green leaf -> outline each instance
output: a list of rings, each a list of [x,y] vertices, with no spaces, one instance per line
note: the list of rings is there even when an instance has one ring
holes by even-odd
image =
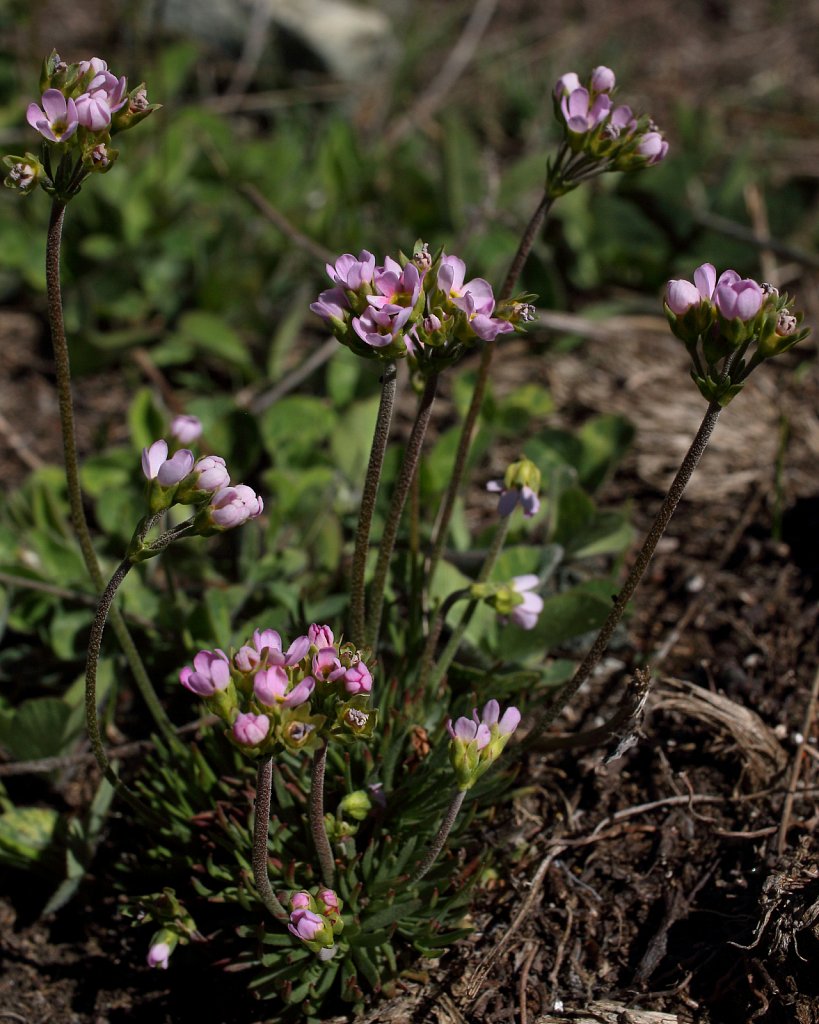
[[[25,700],[16,710],[10,719],[0,719],[0,743],[7,748],[15,759],[27,760],[61,755],[79,735],[79,730],[72,723],[72,708],[62,699],[55,697],[42,697]]]
[[[188,311],[180,317],[176,337],[184,342],[190,342],[200,350],[223,359],[237,367],[247,370],[252,369],[252,363],[245,344],[239,335],[227,322],[224,318],[213,313],[202,311]]]
[[[18,807],[0,814],[0,862],[12,867],[27,869],[35,865],[52,870],[59,870],[59,857],[54,843],[60,819],[58,812],[50,808],[34,807]]]
[[[582,451],[577,467],[581,483],[589,490],[594,491],[609,477],[628,449],[634,437],[634,427],[626,418],[613,414],[607,414],[595,418],[585,423],[580,430],[578,435],[582,445]]]

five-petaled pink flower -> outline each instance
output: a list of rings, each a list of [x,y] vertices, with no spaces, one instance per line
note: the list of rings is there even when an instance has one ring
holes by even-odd
[[[156,480],[161,486],[168,487],[177,484],[191,473],[194,465],[194,455],[187,449],[181,449],[168,459],[168,446],[166,441],[162,439],[156,441],[149,447],[144,448],[142,454],[142,470],[147,479]]]

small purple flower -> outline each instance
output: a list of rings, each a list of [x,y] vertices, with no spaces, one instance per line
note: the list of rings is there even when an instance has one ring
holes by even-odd
[[[187,445],[198,439],[202,433],[202,425],[201,421],[198,417],[191,415],[179,415],[174,418],[170,425],[170,433],[173,438],[181,444]]]
[[[211,697],[218,691],[225,690],[230,682],[230,670],[229,661],[225,653],[220,648],[214,651],[202,650],[193,659],[193,670],[187,666],[180,671],[180,682],[192,692],[203,698]]]
[[[405,307],[389,304],[380,309],[369,307],[360,316],[352,318],[352,327],[364,343],[374,348],[383,348],[391,344],[395,341],[412,314],[412,306]]]
[[[509,617],[516,625],[525,630],[533,629],[544,606],[543,598],[532,592],[539,584],[539,577],[533,573],[512,578],[512,588],[523,596],[523,601],[512,608]]]
[[[160,438],[149,447],[143,449],[142,456],[142,466],[143,472],[147,479],[152,480],[156,479],[161,486],[168,487],[177,484],[192,471],[194,463],[194,455],[187,449],[181,449],[168,459],[168,447],[166,442]]]
[[[77,108],[73,99],[66,99],[62,92],[56,89],[48,89],[42,95],[42,109],[34,103],[30,104],[27,110],[27,122],[50,142],[63,142],[73,135],[79,124]]]
[[[460,717],[453,723],[452,718],[447,721],[446,726],[453,740],[469,743],[475,742],[478,751],[483,749],[489,744],[491,737],[489,726],[484,723],[465,717]]]
[[[344,320],[345,312],[350,310],[349,304],[343,288],[333,288],[321,292],[316,302],[310,304],[310,309],[329,323]]]
[[[315,688],[315,680],[311,677],[305,677],[288,693],[290,682],[287,672],[280,666],[272,666],[257,672],[254,678],[254,693],[259,701],[270,708],[280,704],[286,707],[296,707],[306,702]]]
[[[164,942],[159,942],[151,945],[148,952],[147,959],[148,965],[153,968],[167,969],[169,958],[172,952],[168,943]]]
[[[663,160],[667,154],[669,147],[668,143],[659,132],[653,131],[649,131],[642,136],[639,141],[637,147],[637,152],[646,159],[646,165],[651,166]]]
[[[265,740],[270,730],[270,720],[265,714],[241,713],[240,711],[234,723],[232,731],[235,739],[241,744],[248,746],[257,746]]]
[[[241,484],[234,487],[224,487],[214,493],[210,508],[210,517],[214,525],[222,529],[228,529],[236,527],[251,519],[260,515],[264,507],[262,499],[248,486]]]
[[[591,76],[591,88],[596,92],[609,92],[614,88],[616,79],[613,71],[609,68],[605,66],[599,66],[593,69]]]
[[[245,645],[241,647],[234,657],[234,663],[241,672],[248,672],[259,666],[263,655],[266,655],[268,664],[284,665],[284,657],[282,653],[282,643],[280,635],[277,631],[268,629],[263,631],[255,630],[252,639],[252,645]]]
[[[521,720],[521,712],[514,706],[508,707],[501,718],[500,713],[500,706],[497,700],[492,699],[484,706],[480,720],[490,728],[496,725],[500,735],[507,736],[514,732]],[[477,715],[476,709],[472,717]]]
[[[347,693],[353,694],[370,694],[372,687],[372,675],[364,662],[360,661],[358,663],[349,667],[344,674],[344,686]]]
[[[198,490],[205,491],[215,491],[227,487],[231,480],[224,459],[218,456],[207,456],[198,460],[193,467],[193,471],[198,475],[193,487]]]
[[[291,911],[288,929],[293,935],[305,942],[313,941],[325,926],[323,918],[306,908],[299,908]]]
[[[333,646],[328,646],[317,651],[312,660],[312,671],[317,678],[325,682],[332,682],[344,675],[346,670],[340,661],[337,648]]]
[[[334,646],[334,633],[328,625],[321,625],[313,624],[308,627],[308,631],[307,635],[310,643],[320,649]]]
[[[499,493],[498,514],[502,517],[509,516],[520,503],[524,517],[531,518],[537,513],[540,507],[539,497],[532,488],[525,485],[519,488],[505,489],[503,480],[495,480],[487,482],[486,489],[491,493]]]
[[[77,117],[80,124],[94,132],[106,129],[111,124],[112,114],[122,108],[127,100],[127,81],[125,77],[118,78],[106,70],[97,73],[87,87],[87,91],[77,98],[76,103]]]
[[[581,87],[564,96],[561,102],[561,109],[568,128],[572,132],[580,134],[590,131],[606,118],[611,109],[611,98],[605,93],[601,93],[592,102],[588,90]]]
[[[357,258],[348,253],[341,255],[334,264],[326,264],[326,269],[331,281],[342,288],[357,291],[362,285],[372,284],[375,271],[375,255],[363,249]]]
[[[721,276],[714,293],[714,302],[721,315],[726,319],[738,319],[744,322],[752,320],[760,310],[764,297],[762,289],[757,282],[749,279],[726,280],[726,273]]]
[[[558,99],[579,89],[581,85],[578,75],[574,72],[570,72],[565,74],[559,78],[554,87],[554,94]]]

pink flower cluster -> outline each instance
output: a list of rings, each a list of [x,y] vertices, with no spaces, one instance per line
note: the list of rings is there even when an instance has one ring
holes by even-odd
[[[554,93],[557,116],[565,128],[573,148],[610,161],[613,167],[650,166],[664,159],[668,151],[668,144],[649,118],[636,118],[628,105],[615,106],[611,96],[616,84],[614,72],[603,65],[593,70],[587,83],[583,84],[575,72],[564,74],[556,83]]]
[[[486,703],[479,717],[477,709],[473,709],[472,718],[460,717],[453,723],[450,718],[446,724],[451,740],[449,748],[450,761],[454,769],[459,790],[468,790],[500,755],[507,742],[520,723],[521,713],[516,707],[511,706],[501,715],[499,701],[492,699]]]
[[[465,282],[466,266],[460,258],[441,253],[434,262],[425,244],[404,265],[389,257],[378,267],[373,254],[364,250],[356,257],[345,253],[326,268],[333,287],[321,293],[310,308],[331,326],[338,339],[363,355],[411,356],[418,360],[431,351],[472,344],[478,339],[489,341],[504,333],[515,331],[513,317],[527,318],[528,310],[513,304],[508,315],[498,315],[491,285],[480,277]]]
[[[289,932],[317,952],[322,948],[326,949],[334,945],[336,934],[342,930],[343,924],[341,917],[342,902],[333,889],[320,886],[314,895],[304,890],[293,893],[290,898],[290,916],[288,927]]]
[[[312,624],[306,635],[298,636],[285,650],[280,633],[272,629],[256,630],[250,640],[230,656],[220,649],[198,651],[191,666],[183,667],[179,676],[181,684],[198,696],[209,701],[214,711],[222,716],[231,727],[233,739],[243,747],[258,747],[270,740],[280,740],[290,747],[302,747],[323,726],[328,710],[340,712],[342,722],[354,733],[366,726],[369,715],[366,707],[372,687],[372,675],[361,654],[352,644],[336,642],[330,626]]]
[[[694,283],[681,279],[673,279],[667,283],[665,301],[670,311],[678,316],[684,315],[693,307],[703,303],[711,304],[727,320],[738,319],[744,323],[754,319],[761,309],[765,295],[762,286],[752,279],[742,279],[738,273],[731,269],[724,271],[717,280],[715,267],[710,262],[700,266],[694,273]]]
[[[264,507],[263,500],[247,484],[230,485],[230,476],[223,458],[219,456],[206,456],[197,460],[191,450],[183,447],[170,454],[168,443],[162,438],[143,449],[141,462],[144,475],[151,484],[151,508],[169,507],[173,503],[202,505],[199,527],[203,530],[224,530],[234,528],[260,515]],[[177,416],[171,424],[171,435],[176,440],[190,443],[201,435],[202,423],[194,416]]]
[[[92,132],[106,131],[111,126],[113,114],[122,109],[128,100],[126,77],[118,78],[108,70],[108,65],[104,60],[94,57],[77,65],[76,87],[83,90],[75,97],[68,96],[59,88],[49,88],[42,94],[42,107],[32,102],[27,109],[27,122],[50,142],[61,143],[67,141],[81,126]]]

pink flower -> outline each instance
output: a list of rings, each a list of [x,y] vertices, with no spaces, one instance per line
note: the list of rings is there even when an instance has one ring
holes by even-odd
[[[292,666],[304,658],[309,648],[309,641],[307,637],[297,637],[285,653],[283,653],[281,636],[277,631],[270,629],[262,631],[255,630],[250,644],[242,646],[233,658],[236,666],[241,672],[248,672],[258,667],[264,659],[266,665],[281,666]]]
[[[270,720],[265,714],[242,713],[240,712],[235,720],[232,731],[235,739],[241,744],[248,746],[257,746],[265,740],[270,730]]]
[[[659,132],[653,131],[649,131],[642,136],[639,141],[637,147],[637,152],[646,159],[646,165],[651,166],[663,160],[667,154],[669,147],[668,143]]]
[[[343,675],[346,671],[339,660],[338,651],[335,645],[319,649],[312,659],[312,670],[314,675],[322,681],[331,682]]]
[[[254,693],[259,701],[266,706],[273,707],[279,704],[289,707],[296,707],[306,702],[309,698],[315,686],[315,680],[311,677],[306,677],[288,692],[290,685],[290,679],[288,673],[280,666],[272,666],[257,672],[254,678]]]
[[[168,487],[177,484],[192,471],[194,463],[194,457],[191,451],[184,449],[179,449],[169,460],[168,455],[168,444],[163,440],[158,440],[149,447],[143,449],[142,456],[142,466],[143,472],[147,479],[152,480],[156,479],[161,486]]]
[[[516,707],[510,706],[500,718],[500,706],[497,700],[491,699],[483,708],[481,719],[490,729],[495,725],[501,735],[511,735],[517,727],[521,719],[521,713]],[[473,713],[473,718],[477,719],[477,708]]]
[[[127,100],[127,81],[125,77],[117,78],[105,69],[96,74],[87,87],[87,91],[76,99],[77,116],[80,124],[92,131],[100,131],[109,127],[113,113],[122,108]]]
[[[615,87],[615,74],[611,69],[605,66],[599,66],[593,69],[591,76],[591,88],[596,92],[609,92]]]
[[[299,908],[291,911],[288,929],[292,934],[303,941],[309,942],[314,940],[318,934],[324,927],[324,921],[320,916],[305,908]]]
[[[147,962],[150,967],[154,968],[167,969],[171,950],[169,944],[165,942],[159,942],[151,945],[147,957]]]
[[[290,899],[290,904],[291,910],[304,909],[309,908],[311,899],[310,894],[305,891],[298,891],[293,894]]]
[[[375,255],[363,249],[357,259],[350,253],[341,255],[334,264],[326,264],[326,269],[331,281],[345,289],[356,291],[364,284],[371,284],[375,273]]]
[[[228,529],[236,527],[251,519],[260,515],[264,507],[262,499],[248,486],[241,484],[234,487],[224,487],[214,493],[210,508],[210,517],[213,524],[222,529]]]
[[[588,90],[581,87],[564,96],[561,102],[561,109],[569,130],[579,134],[588,132],[605,119],[611,108],[611,98],[605,93],[601,93],[592,102]]]
[[[345,311],[349,311],[349,303],[342,288],[333,288],[321,292],[317,301],[310,304],[310,309],[330,324],[333,320],[344,321]]]
[[[186,445],[198,439],[202,433],[202,423],[196,416],[188,415],[178,415],[172,421],[170,427],[170,433],[173,438],[181,444]]]
[[[686,280],[674,279],[668,281],[666,288],[666,303],[671,311],[677,315],[683,315],[688,309],[702,301],[710,301],[714,293],[716,282],[716,272],[713,264],[707,263],[700,266],[694,273],[694,284]],[[731,271],[727,271],[721,276],[720,281],[738,279],[738,275]]]
[[[487,724],[464,717],[460,717],[453,723],[452,718],[447,721],[446,726],[452,739],[464,743],[475,743],[479,751],[488,745],[491,739],[491,733]]]
[[[340,908],[337,894],[333,890],[326,888],[319,888],[317,895],[317,900],[321,901],[328,910],[338,912]]]
[[[317,647],[318,649],[330,647],[334,646],[334,636],[333,632],[329,626],[325,625],[320,626],[316,624],[312,624],[308,628],[307,636],[311,644]]]
[[[224,459],[218,456],[207,456],[198,460],[193,467],[193,471],[198,474],[197,478],[193,486],[198,490],[205,491],[215,491],[228,486],[230,482],[230,477]]]
[[[509,616],[513,622],[521,628],[527,630],[533,629],[544,606],[543,598],[532,592],[539,584],[539,577],[533,573],[512,578],[512,588],[523,596],[523,601],[512,608]]]
[[[370,693],[372,688],[372,675],[364,662],[359,661],[358,663],[348,668],[344,674],[344,685],[346,692],[352,694]]]
[[[750,279],[725,280],[727,272],[721,276],[714,293],[714,301],[717,308],[725,319],[738,319],[744,322],[752,320],[760,310],[764,297],[762,289],[757,282]]]
[[[193,670],[187,666],[180,671],[180,682],[192,692],[203,698],[211,697],[218,691],[225,690],[230,682],[230,670],[228,658],[222,650],[218,649],[214,651],[202,650],[193,659]]]
[[[569,94],[579,89],[581,85],[578,75],[574,72],[570,72],[560,77],[556,83],[554,89],[554,95],[559,98]]]
[[[79,124],[77,108],[74,99],[66,99],[62,92],[56,89],[48,89],[43,93],[42,100],[43,110],[32,102],[27,109],[27,122],[45,138],[52,142],[64,142],[75,132]]]

